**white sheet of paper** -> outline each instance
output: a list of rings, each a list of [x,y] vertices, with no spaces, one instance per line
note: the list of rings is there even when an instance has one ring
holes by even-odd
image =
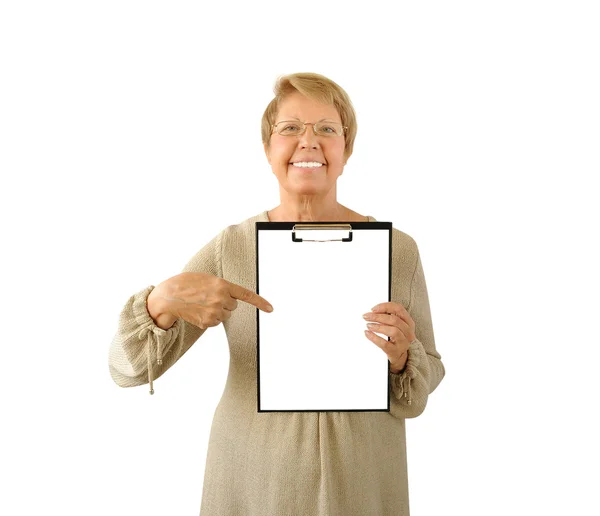
[[[322,239],[348,237],[348,230],[298,230],[295,235],[306,240],[302,242],[293,242],[291,229],[258,229],[257,268],[258,293],[273,304],[275,310],[269,314],[258,309],[258,353],[259,411],[309,411],[388,410],[388,359],[384,351],[364,335],[367,322],[362,316],[375,305],[389,300],[391,256],[391,223],[374,222],[369,224],[390,224],[386,229],[353,229],[353,241],[307,242],[306,239]],[[384,340],[389,338],[384,334],[379,334]]]

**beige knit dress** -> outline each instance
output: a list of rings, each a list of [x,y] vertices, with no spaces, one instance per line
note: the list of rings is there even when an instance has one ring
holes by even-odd
[[[428,398],[444,377],[445,370],[435,346],[427,289],[417,244],[409,235],[392,228],[392,300],[405,306],[415,322],[417,340],[410,345],[406,369],[398,374],[391,373],[390,412],[257,412],[257,376],[256,307],[242,301],[224,324],[230,350],[230,365],[224,393],[215,411],[209,441],[200,516],[394,516],[409,515],[405,419],[419,416],[425,408]],[[118,329],[109,349],[109,372],[117,385],[127,387],[151,384],[176,362],[205,331],[180,319],[167,331],[156,326],[147,311],[146,298],[155,286],[151,285],[129,297],[120,315]],[[192,257],[182,272],[203,272],[212,274],[256,292],[255,222],[270,222],[266,211],[237,224],[225,228]]]

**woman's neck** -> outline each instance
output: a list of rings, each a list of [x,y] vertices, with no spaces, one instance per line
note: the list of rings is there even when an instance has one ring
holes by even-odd
[[[369,218],[340,205],[338,210],[329,211],[316,215],[311,215],[288,209],[284,210],[280,204],[279,206],[267,212],[268,217],[270,222],[300,222],[305,221],[309,222],[326,221],[332,222],[337,221],[362,222],[367,222]]]

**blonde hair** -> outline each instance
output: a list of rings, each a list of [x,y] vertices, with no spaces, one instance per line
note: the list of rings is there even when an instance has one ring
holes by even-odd
[[[306,97],[317,102],[334,105],[340,116],[342,125],[347,127],[344,133],[345,141],[345,148],[344,153],[345,159],[349,158],[353,151],[353,146],[357,131],[356,113],[348,95],[338,84],[322,75],[314,73],[295,73],[277,77],[274,87],[275,96],[268,105],[262,117],[261,128],[262,141],[269,149],[271,136],[271,129],[279,110],[280,102],[290,93],[297,91]]]

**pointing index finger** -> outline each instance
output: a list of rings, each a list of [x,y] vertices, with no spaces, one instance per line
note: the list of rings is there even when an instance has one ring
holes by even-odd
[[[234,283],[230,283],[229,289],[229,293],[232,297],[243,301],[253,305],[260,309],[264,311],[269,312],[273,311],[273,308],[266,299],[265,299],[252,291]]]

